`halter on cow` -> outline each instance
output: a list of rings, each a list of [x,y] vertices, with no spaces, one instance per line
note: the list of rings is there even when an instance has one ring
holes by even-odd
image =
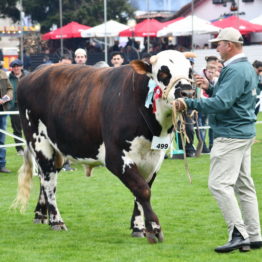
[[[135,195],[135,204],[131,221],[132,235],[136,237],[141,237],[145,234],[149,242],[154,243],[163,240],[163,236],[157,215],[153,211],[150,202],[152,184],[164,158],[165,150],[151,150],[152,139],[167,139],[171,142],[172,130],[172,103],[176,97],[185,96],[192,93],[191,81],[192,77],[192,70],[189,62],[182,53],[170,50],[161,52],[157,55],[151,58],[150,63],[137,60],[128,65],[117,68],[98,68],[76,65],[67,65],[51,66],[35,71],[21,80],[18,90],[18,104],[27,147],[25,151],[24,162],[19,172],[19,186],[15,206],[24,209],[29,198],[30,188],[29,184],[32,179],[32,157],[36,160],[40,173],[40,195],[35,211],[35,223],[49,223],[52,229],[59,230],[67,230],[58,209],[55,196],[57,180],[57,173],[62,169],[64,157],[87,164],[89,173],[93,167],[102,164],[121,180],[124,185]],[[152,106],[144,107],[148,91],[148,83],[150,78],[154,80],[163,95],[154,101],[156,110],[153,114]]]

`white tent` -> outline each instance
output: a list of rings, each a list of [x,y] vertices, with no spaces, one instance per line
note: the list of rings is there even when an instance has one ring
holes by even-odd
[[[262,15],[259,16],[249,21],[250,22],[255,24],[259,24],[262,25]]]
[[[81,36],[84,37],[118,37],[119,33],[120,32],[128,28],[129,28],[129,26],[122,24],[113,20],[110,20],[105,23],[98,25],[87,30],[83,30],[81,33]]]
[[[194,15],[192,20],[192,16],[187,16],[187,17],[183,19],[168,25],[168,26],[159,31],[158,31],[157,35],[158,37],[167,36],[181,36],[192,35],[192,31],[193,29],[193,34],[205,34],[218,33],[221,29],[212,25],[209,21],[205,20],[202,19]]]

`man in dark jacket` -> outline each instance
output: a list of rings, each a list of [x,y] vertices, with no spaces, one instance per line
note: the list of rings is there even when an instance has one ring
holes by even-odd
[[[26,75],[28,73],[23,70],[23,64],[21,60],[17,59],[10,63],[11,70],[12,70],[9,76],[9,79],[13,87],[13,99],[9,104],[9,110],[12,111],[16,111],[18,110],[17,99],[17,89],[18,83],[22,77]],[[13,128],[13,133],[14,135],[22,138],[22,128],[19,115],[10,115],[12,128]],[[15,147],[18,154],[19,155],[23,155],[23,146],[19,145]],[[16,144],[17,143],[21,143],[21,141],[17,139],[15,139]]]
[[[8,79],[7,75],[4,71],[0,69],[0,112],[2,113],[7,110],[7,105],[10,100],[12,100],[13,96],[13,89],[11,84]],[[3,147],[0,147],[0,173],[11,173],[9,172],[11,171],[6,168],[6,149]],[[6,130],[6,123],[7,115],[5,114],[1,114],[0,117],[0,129],[5,130]],[[3,146],[5,143],[5,134],[1,132],[0,133],[0,145]]]

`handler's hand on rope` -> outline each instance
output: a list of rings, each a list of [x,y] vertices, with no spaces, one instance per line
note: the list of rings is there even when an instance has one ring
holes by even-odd
[[[176,111],[181,112],[185,111],[187,108],[187,106],[183,98],[179,98],[173,101],[173,107],[174,107]]]

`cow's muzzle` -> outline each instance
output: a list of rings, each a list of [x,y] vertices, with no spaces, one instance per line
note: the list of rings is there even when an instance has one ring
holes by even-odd
[[[188,84],[179,84],[175,89],[174,94],[175,98],[191,98],[195,97],[196,93],[196,91],[194,87]]]
[[[187,85],[181,85],[180,90],[180,97],[186,98],[184,97],[191,98],[195,97],[196,93],[196,91],[191,85],[185,84]]]
[[[189,83],[193,83],[193,80],[188,78],[184,76],[177,76],[177,77],[172,80],[174,81],[171,81],[163,93],[163,98],[166,99],[167,99],[168,95],[172,88],[175,88],[174,95],[175,98],[184,97],[188,97],[189,93],[192,93],[192,97],[196,94],[193,92],[187,92],[190,90],[194,90],[192,86],[189,84],[183,84],[182,85],[181,80],[185,80]],[[183,94],[182,96],[182,92],[183,90]]]

